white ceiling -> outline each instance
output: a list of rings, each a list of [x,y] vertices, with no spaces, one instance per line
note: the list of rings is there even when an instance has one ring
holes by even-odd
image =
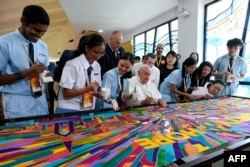
[[[123,32],[127,32],[145,23],[149,20],[151,20],[177,6],[178,0],[105,0],[107,1],[101,0],[1,0],[0,11],[0,35],[5,34],[14,30],[20,25],[20,18],[23,7],[29,4],[36,4],[40,5],[46,9],[51,19],[51,24],[44,38],[51,36],[59,31],[65,25],[68,20],[71,22],[74,32],[76,36],[80,36],[83,29],[90,30],[94,30],[96,31],[100,29],[104,30],[103,36],[107,38],[113,30],[119,30]]]
[[[71,22],[76,36],[80,35],[83,29],[97,31],[100,29],[104,30],[103,35],[106,39],[110,34],[113,30],[119,30],[123,32],[127,32],[166,12],[173,8],[177,6],[179,0],[105,0],[59,0],[67,15]]]
[[[61,32],[64,32],[65,28],[68,23],[72,25],[75,37],[79,39],[83,30],[92,30],[96,31],[101,29],[105,32],[101,33],[106,40],[113,30],[119,30],[125,33],[133,32],[136,28],[149,22],[160,16],[178,5],[178,0],[105,0],[107,1],[101,0],[1,0],[0,11],[0,36],[13,31],[20,25],[20,19],[23,8],[27,5],[34,4],[42,6],[49,14],[51,23],[46,33],[43,37],[43,40],[51,40]],[[61,43],[66,41],[55,41],[55,44],[65,46]]]

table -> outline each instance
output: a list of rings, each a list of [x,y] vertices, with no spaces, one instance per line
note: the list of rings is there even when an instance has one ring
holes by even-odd
[[[190,166],[194,166],[222,156],[224,150],[229,150],[248,146],[250,133],[250,99],[238,97],[222,97],[217,99],[205,100],[186,103],[172,104],[165,108],[157,106],[140,107],[121,112],[108,112],[93,114],[84,114],[53,118],[39,117],[39,119],[22,122],[12,122],[0,127],[0,166],[85,166],[87,167],[92,166],[96,167],[103,166],[165,166],[169,165]]]

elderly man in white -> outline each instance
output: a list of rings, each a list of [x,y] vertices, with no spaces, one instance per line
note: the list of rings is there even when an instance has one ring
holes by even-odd
[[[155,65],[154,67],[155,59],[155,55],[153,53],[149,53],[145,55],[145,60],[144,62],[136,63],[133,65],[132,70],[132,74],[133,76],[137,75],[137,73],[141,65],[146,64],[149,66],[150,66],[151,72],[150,81],[151,81],[155,84],[158,89],[159,85],[160,77],[160,72],[158,68]]]
[[[145,64],[141,65],[138,71],[136,76],[134,76],[128,80],[128,82],[127,86],[124,91],[123,95],[124,99],[128,99],[126,101],[127,105],[131,106],[146,105],[158,104],[165,108],[166,104],[166,101],[162,99],[162,97],[159,91],[157,86],[149,79],[151,75],[151,68],[148,64]]]

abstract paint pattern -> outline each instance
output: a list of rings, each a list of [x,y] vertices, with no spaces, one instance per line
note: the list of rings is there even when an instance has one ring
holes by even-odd
[[[133,110],[124,112],[110,112],[93,115],[74,116],[49,120],[46,119],[35,122],[19,123],[14,123],[0,127],[0,166],[65,166],[107,167],[114,166],[118,167],[127,166],[161,166],[173,163],[182,158],[202,152],[217,148],[222,148],[233,142],[241,141],[250,136],[250,100],[233,97],[225,97],[225,98],[177,104],[172,104],[165,108],[155,106],[140,108],[134,108]]]

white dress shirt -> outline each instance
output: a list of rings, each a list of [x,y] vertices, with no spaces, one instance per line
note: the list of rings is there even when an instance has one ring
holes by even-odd
[[[127,105],[132,106],[141,105],[141,101],[146,99],[145,98],[148,96],[153,98],[155,103],[160,99],[162,99],[162,97],[158,89],[154,83],[150,80],[145,84],[141,84],[140,80],[138,76],[133,76],[132,78],[128,79],[128,83],[124,91],[125,94],[132,94],[132,99],[127,101]]]

